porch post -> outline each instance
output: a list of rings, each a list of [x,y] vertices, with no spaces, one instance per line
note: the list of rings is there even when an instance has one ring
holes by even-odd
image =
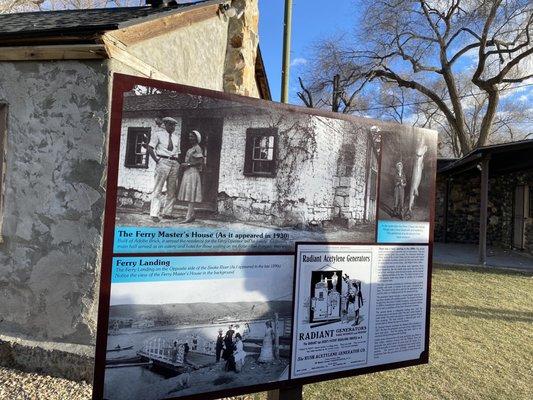
[[[451,184],[451,179],[453,179],[449,177],[447,178],[446,179],[446,185],[444,199],[444,205],[443,226],[443,243],[447,243],[448,220],[449,204],[449,196]]]
[[[479,262],[482,266],[486,264],[487,247],[487,237],[486,239],[487,231],[488,203],[488,195],[489,173],[489,163],[490,157],[488,155],[482,159],[480,164],[481,168],[480,202],[480,214],[479,237]]]

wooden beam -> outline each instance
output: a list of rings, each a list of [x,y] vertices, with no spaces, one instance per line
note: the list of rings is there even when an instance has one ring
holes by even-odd
[[[196,8],[191,10],[176,13],[149,21],[113,31],[113,35],[126,45],[130,45],[136,43],[159,36],[173,30],[187,26],[211,18],[216,17],[219,9],[219,4],[213,4]]]
[[[95,44],[100,36],[100,33],[81,34],[63,34],[59,35],[56,33],[49,36],[41,36],[37,37],[33,36],[21,37],[4,37],[6,36],[0,37],[0,46],[3,47],[28,46],[61,45]]]
[[[123,63],[146,77],[171,82],[175,82],[175,80],[156,69],[156,68],[141,60],[127,51],[127,47],[119,40],[109,33],[106,33],[102,38],[109,57]]]
[[[79,44],[75,45],[55,45],[33,46],[24,46],[0,47],[0,61],[13,61],[36,60],[67,60],[90,59],[102,59],[107,58],[105,46],[100,44]]]
[[[486,264],[487,252],[487,231],[488,209],[488,197],[489,175],[489,165],[490,157],[488,156],[481,160],[481,174],[480,197],[480,213],[479,236],[479,262],[482,266]]]

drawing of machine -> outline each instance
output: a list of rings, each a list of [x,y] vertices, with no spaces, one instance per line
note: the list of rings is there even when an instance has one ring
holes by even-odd
[[[310,323],[321,322],[340,319],[341,315],[341,296],[337,289],[337,283],[339,278],[342,274],[342,271],[334,271],[329,278],[321,274],[319,281],[315,283],[310,303],[311,313]]]

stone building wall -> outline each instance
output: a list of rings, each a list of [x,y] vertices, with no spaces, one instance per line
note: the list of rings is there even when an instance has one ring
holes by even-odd
[[[253,115],[229,115],[224,118],[220,162],[217,210],[219,214],[249,222],[261,222],[276,225],[300,225],[334,223],[351,226],[364,220],[368,139],[365,130],[345,121],[333,120],[300,114],[290,115],[257,113]],[[124,167],[125,143],[128,127],[155,127],[154,118],[128,118],[123,121],[118,197],[119,205],[136,209],[146,208],[153,186],[154,163],[149,159],[148,169]],[[272,177],[249,176],[244,173],[247,128],[265,128],[274,126],[278,128],[278,149],[276,175]],[[174,116],[178,122],[177,131],[181,130],[182,118]]]
[[[448,222],[447,241],[463,243],[478,243],[479,234],[480,196],[480,173],[457,176],[451,180],[448,207]],[[522,171],[518,173],[491,176],[489,180],[489,192],[487,238],[487,244],[508,248],[512,247],[513,235],[513,218],[514,194],[516,186],[526,184],[533,185],[533,171]],[[438,242],[444,240],[444,219],[446,180],[439,176],[437,181],[435,237]],[[526,243],[533,243],[533,218],[529,218],[526,224]],[[528,251],[532,252],[533,246],[529,244]]]
[[[157,36],[128,47],[128,51],[140,59],[171,78],[177,83],[200,87],[220,91],[225,90],[223,79],[227,68],[231,69],[232,65],[227,65],[226,58],[226,49],[228,45],[228,22],[216,16],[181,28],[173,32]],[[249,43],[244,43],[243,47],[248,48]]]
[[[84,344],[94,344],[95,340],[102,221],[105,199],[102,184],[105,172],[105,149],[108,124],[107,109],[110,78],[105,61],[72,61],[50,62],[29,61],[12,63],[0,62],[0,101],[8,104],[7,153],[4,206],[3,242],[0,246],[0,334],[38,340]]]
[[[3,219],[0,248],[0,364],[47,372],[69,378],[91,380],[93,351],[95,342],[102,226],[105,200],[106,156],[112,72],[141,75],[135,68],[113,60],[77,61],[73,60],[0,62],[0,103],[7,104],[7,128]],[[188,85],[258,96],[254,73],[257,37],[247,33],[239,50],[244,56],[246,69],[227,60],[229,22],[214,17],[166,35],[144,41],[129,49],[139,58],[179,82]],[[252,15],[245,14],[242,30],[257,33],[257,15],[252,7]],[[239,69],[235,86],[225,85],[235,68]],[[154,175],[150,169],[144,173]]]
[[[320,224],[332,222],[352,224],[364,220],[365,174],[367,140],[362,128],[358,129],[351,124],[344,121],[324,119],[320,117],[297,115],[272,115],[265,117],[229,118],[225,120],[220,175],[218,210],[221,214],[232,215],[243,221],[267,221],[276,225],[297,225]],[[250,177],[243,174],[245,151],[246,128],[271,126],[273,120],[279,131],[278,143],[277,172],[275,177]],[[353,160],[347,165],[344,157],[344,152],[355,149]]]
[[[235,17],[229,18],[215,16],[181,28],[173,32],[145,40],[129,47],[128,51],[140,59],[171,78],[178,83],[253,97],[260,97],[255,72],[257,49],[259,42],[259,17],[258,0],[233,0],[231,5],[239,11],[243,12],[240,18]]]
[[[223,88],[225,92],[239,94],[252,97],[259,97],[259,91],[256,83],[255,70],[255,63],[257,55],[257,48],[259,41],[259,11],[258,4],[259,0],[232,0],[231,5],[239,11],[243,11],[242,17],[229,19],[227,34],[227,43],[224,75],[223,80]]]

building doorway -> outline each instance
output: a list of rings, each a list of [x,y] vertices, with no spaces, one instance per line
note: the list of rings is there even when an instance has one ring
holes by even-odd
[[[222,118],[191,118],[183,117],[180,146],[181,148],[181,157],[184,158],[189,146],[188,134],[194,129],[201,133],[202,139],[200,145],[203,151],[205,163],[201,174],[202,182],[202,196],[203,200],[199,208],[213,211],[217,211],[217,200],[219,179],[220,157],[222,140],[223,122]],[[180,170],[179,182],[184,170]],[[183,159],[179,161],[183,162]]]
[[[525,246],[525,226],[529,211],[529,187],[526,185],[520,185],[515,188],[513,219],[513,247],[517,249],[523,250]]]

